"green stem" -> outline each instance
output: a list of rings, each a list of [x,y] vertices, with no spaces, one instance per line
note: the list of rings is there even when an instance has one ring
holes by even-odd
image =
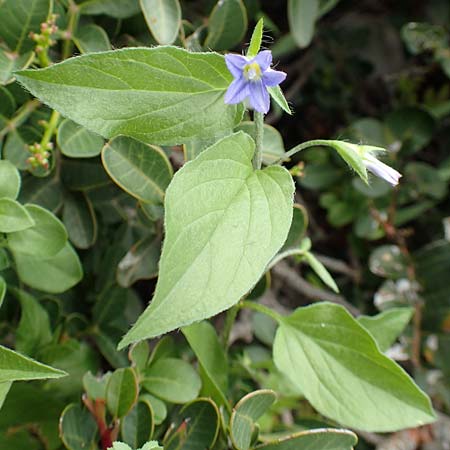
[[[317,139],[318,140],[315,140],[307,141],[296,146],[284,154],[283,157],[275,161],[272,165],[279,164],[284,161],[285,161],[289,160],[292,156],[301,151],[307,148],[317,146],[324,146],[333,147],[332,142],[334,141]]]
[[[292,256],[301,256],[305,255],[306,251],[305,249],[299,248],[293,248],[295,249],[290,249],[276,255],[269,263],[266,269],[267,271],[274,267],[277,263],[286,258]]]
[[[225,350],[228,348],[228,345],[231,332],[233,326],[238,313],[240,309],[238,305],[235,305],[229,309],[226,313],[225,320],[222,332],[222,344]]]
[[[39,61],[41,67],[43,68],[47,67],[51,65],[51,61],[48,55],[48,49],[46,48],[41,51],[37,52],[37,54]]]
[[[255,142],[256,146],[254,155],[253,160],[253,166],[255,170],[261,169],[262,165],[263,144],[264,128],[264,114],[254,110],[255,135]]]
[[[280,323],[283,319],[281,315],[266,306],[259,303],[254,302],[252,301],[244,300],[237,304],[237,306],[241,309],[245,308],[250,309],[259,312],[268,316],[275,320],[276,322]]]
[[[60,115],[60,113],[54,110],[53,111],[50,118],[40,144],[43,149],[46,149],[47,146],[50,142],[54,134],[59,121]]]
[[[65,32],[65,39],[63,44],[62,55],[63,60],[67,59],[71,55],[72,49],[72,39],[76,28],[78,24],[79,12],[79,8],[77,4],[71,0],[68,9],[68,13],[69,17],[67,30]]]
[[[0,130],[0,140],[11,131],[15,130],[17,128],[25,122],[33,111],[41,104],[39,100],[34,99],[27,102],[19,109],[17,113],[7,124],[4,128]]]

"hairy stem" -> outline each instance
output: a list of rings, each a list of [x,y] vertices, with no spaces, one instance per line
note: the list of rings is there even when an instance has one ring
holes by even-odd
[[[56,130],[59,121],[60,115],[60,113],[54,110],[53,111],[50,118],[40,144],[43,149],[45,149],[50,142]]]
[[[321,146],[334,147],[333,142],[329,140],[316,139],[318,140],[313,140],[307,141],[296,146],[284,154],[284,156],[272,163],[272,165],[279,164],[284,161],[289,160],[292,156],[301,151],[307,148],[317,146]]]
[[[62,60],[67,59],[70,55],[72,51],[72,39],[78,23],[79,13],[79,8],[77,4],[72,0],[70,2],[68,12],[69,17],[67,30],[65,31],[64,36],[65,39],[63,44],[62,55]]]
[[[253,166],[255,170],[261,169],[262,165],[263,142],[264,130],[264,114],[256,111],[254,112],[255,134],[255,140],[256,146],[254,155],[253,160]]]
[[[34,99],[27,102],[19,109],[17,113],[7,124],[4,128],[0,130],[0,140],[11,131],[15,130],[17,128],[25,122],[33,111],[41,104],[39,100]]]

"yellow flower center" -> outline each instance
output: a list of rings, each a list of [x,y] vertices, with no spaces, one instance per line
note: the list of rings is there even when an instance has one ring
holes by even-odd
[[[254,63],[247,64],[244,68],[243,73],[245,78],[250,81],[257,81],[261,79],[262,75],[261,69],[258,63],[254,62]]]

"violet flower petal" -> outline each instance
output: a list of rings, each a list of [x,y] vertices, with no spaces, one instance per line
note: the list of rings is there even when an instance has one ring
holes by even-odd
[[[225,94],[224,101],[227,104],[236,104],[242,102],[249,94],[248,82],[241,74],[240,78],[236,78],[230,85],[227,90]]]
[[[281,71],[277,71],[269,68],[263,73],[262,78],[264,84],[269,87],[273,87],[278,85],[285,80],[286,76],[287,76],[286,73],[285,73]]]
[[[225,57],[225,61],[228,69],[234,78],[239,78],[242,76],[244,67],[249,62],[248,59],[241,55],[235,54],[226,54]]]
[[[391,167],[372,156],[371,158],[366,157],[364,163],[367,169],[372,173],[378,177],[383,179],[393,186],[396,186],[399,182],[399,180],[403,175]]]
[[[262,72],[266,71],[270,66],[272,63],[272,54],[270,50],[265,50],[260,52],[257,56],[253,58],[250,62],[256,62],[259,66]]]
[[[266,87],[261,80],[249,83],[249,101],[252,108],[261,113],[265,114],[269,111],[270,105],[270,98]]]

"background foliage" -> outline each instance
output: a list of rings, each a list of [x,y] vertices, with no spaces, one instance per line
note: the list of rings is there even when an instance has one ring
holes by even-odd
[[[450,303],[447,277],[450,269],[448,184],[450,179],[450,91],[449,4],[446,0],[400,1],[295,0],[275,2],[251,0],[198,1],[106,0],[0,0],[0,300],[1,305],[0,392],[0,449],[105,449],[112,437],[125,442],[114,449],[159,449],[157,441],[167,449],[237,448],[349,450],[357,442],[353,433],[332,428],[341,422],[359,435],[358,449],[392,448],[404,441],[413,448],[443,449],[449,446]],[[314,348],[316,329],[334,324],[318,304],[298,311],[286,318],[276,333],[276,322],[261,313],[239,308],[163,337],[118,351],[117,344],[142,312],[155,287],[163,232],[163,198],[175,171],[240,122],[238,106],[223,115],[219,106],[203,116],[205,137],[190,122],[189,105],[199,111],[206,103],[201,93],[191,96],[191,86],[166,74],[161,79],[161,91],[178,84],[168,127],[186,121],[182,145],[162,129],[157,101],[146,120],[129,116],[146,110],[149,100],[139,93],[123,99],[120,112],[124,116],[101,130],[108,141],[91,130],[101,120],[117,116],[105,89],[103,101],[93,102],[88,89],[75,94],[85,102],[73,121],[63,116],[73,94],[70,87],[40,89],[51,72],[20,72],[19,79],[36,95],[50,95],[57,112],[33,97],[16,80],[15,71],[69,59],[58,76],[61,84],[74,73],[82,79],[92,70],[91,83],[109,84],[112,78],[97,72],[99,58],[70,60],[70,56],[123,48],[174,44],[194,52],[208,50],[241,52],[249,41],[255,22],[264,16],[264,45],[271,48],[279,69],[289,73],[283,88],[294,115],[288,116],[275,103],[264,127],[264,161],[273,162],[292,146],[307,139],[341,139],[389,148],[389,163],[404,174],[400,186],[393,191],[383,180],[372,179],[369,187],[349,173],[348,167],[330,150],[320,146],[305,150],[287,164],[296,181],[294,218],[285,248],[299,247],[302,251],[277,263],[246,299],[284,314],[322,299],[343,306],[360,321],[360,328],[340,306],[333,307],[350,345],[335,351],[328,342]],[[386,436],[368,432],[403,428],[418,418],[416,405],[411,413],[404,404],[409,395],[421,403],[426,423],[428,403],[407,383],[383,378],[383,390],[401,392],[399,404],[390,403],[389,411],[379,411],[360,393],[347,389],[356,384],[344,367],[363,373],[371,369],[348,348],[356,342],[377,361],[388,362],[366,338],[368,329],[382,351],[401,364],[432,399],[439,416],[434,424]],[[320,359],[321,384],[331,389],[336,416],[323,415],[325,394],[304,397],[301,384],[284,374],[306,372],[310,359],[304,347]],[[225,89],[232,78],[225,71],[221,80],[210,73],[222,60],[216,55],[198,56],[200,82],[219,83],[210,89]],[[120,70],[143,89],[155,88],[142,73],[130,73],[126,60]],[[236,129],[255,134],[246,116]],[[352,398],[352,412],[340,411],[339,404]],[[102,71],[110,64],[116,72],[119,64],[113,57],[110,63],[101,58]],[[286,354],[286,349],[298,346],[295,361]],[[213,141],[207,131],[209,124],[218,130]],[[317,381],[310,375],[308,389],[314,391]],[[182,51],[170,50],[174,59],[183,57]]]

